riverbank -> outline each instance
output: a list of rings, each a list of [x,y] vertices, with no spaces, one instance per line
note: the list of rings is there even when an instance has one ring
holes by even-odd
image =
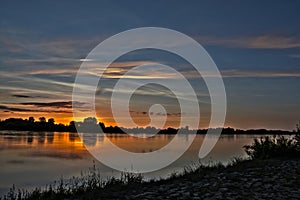
[[[187,173],[179,175],[174,175],[167,179],[157,181],[143,182],[140,176],[132,177],[127,177],[127,181],[114,179],[102,186],[98,185],[96,178],[93,187],[93,183],[83,191],[79,189],[74,192],[68,192],[62,188],[60,193],[58,187],[54,193],[54,188],[50,191],[42,192],[37,190],[28,195],[26,199],[300,199],[300,159],[271,159],[269,160],[251,160],[239,161],[226,167],[222,165],[206,166],[200,166],[196,169],[189,168]]]
[[[93,191],[79,196],[74,196],[70,199],[82,199],[86,198],[91,199],[300,199],[300,159],[284,160],[276,160],[261,160],[243,161],[231,166],[226,167],[218,166],[200,169],[195,172],[189,173],[182,176],[171,178],[167,180],[162,180],[157,182],[138,184],[133,184],[115,188],[113,187],[97,191]]]

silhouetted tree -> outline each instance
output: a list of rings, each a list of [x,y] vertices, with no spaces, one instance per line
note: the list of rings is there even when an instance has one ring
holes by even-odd
[[[105,124],[101,122],[99,122],[99,124],[103,132],[105,129]]]
[[[49,118],[48,120],[48,124],[53,125],[54,125],[55,121],[54,118]]]
[[[84,121],[85,124],[97,124],[97,119],[94,117],[87,117],[89,118],[85,118]]]
[[[46,118],[44,117],[40,117],[39,120],[41,123],[45,123],[46,122]]]
[[[75,127],[75,122],[73,121],[72,120],[69,124],[70,127]]]
[[[33,123],[34,123],[35,120],[34,117],[30,116],[32,117],[29,117],[28,122]]]
[[[71,121],[69,124],[68,129],[68,131],[72,132],[76,132],[75,121]]]

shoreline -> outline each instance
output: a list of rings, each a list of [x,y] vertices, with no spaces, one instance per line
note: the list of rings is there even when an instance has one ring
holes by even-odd
[[[300,199],[300,159],[291,159],[285,160],[273,159],[271,160],[251,160],[239,161],[235,164],[227,167],[217,166],[200,169],[200,171],[192,172],[186,174],[178,177],[172,177],[168,179],[159,181],[139,184],[131,184],[117,188],[112,187],[88,193],[81,196],[74,195],[74,199],[81,199],[85,198],[92,199],[176,199]]]
[[[112,178],[106,185],[99,186],[95,183],[94,188],[90,187],[85,190],[79,190],[69,193],[61,188],[61,192],[42,191],[38,189],[29,192],[30,194],[27,199],[299,199],[300,195],[300,158],[291,158],[289,159],[245,160],[237,160],[227,166],[217,164],[210,166],[200,166],[196,169],[189,168],[184,174],[171,175],[169,178],[158,180],[151,180],[146,182],[142,181],[141,176],[128,174],[127,179],[120,180]]]
[[[221,135],[259,135],[263,136],[268,135],[282,135],[289,136],[294,135],[297,133],[293,131],[273,130],[266,130],[266,132],[260,132],[260,129],[250,129],[248,130],[242,130],[230,132],[226,131],[222,131]],[[5,129],[1,129],[0,127],[0,132],[8,131],[10,135],[13,132],[17,132],[15,133],[22,132],[27,132],[27,134],[36,133],[55,133],[53,132],[62,133],[67,133],[78,134],[78,132],[77,131],[73,131],[61,130],[63,131],[55,130],[21,130]],[[188,133],[190,132],[182,133],[170,133],[160,132],[156,134],[159,135],[174,135],[179,134],[183,135],[190,134],[196,134],[194,133]],[[128,135],[128,133],[120,132],[105,132],[104,134],[121,134]],[[200,131],[202,132],[197,132],[196,135],[207,135],[207,130]],[[140,132],[138,133],[129,133],[132,134],[136,135],[143,134],[150,134],[152,133]],[[102,134],[104,133],[96,133],[91,132],[87,134]],[[222,129],[225,130],[227,129]]]

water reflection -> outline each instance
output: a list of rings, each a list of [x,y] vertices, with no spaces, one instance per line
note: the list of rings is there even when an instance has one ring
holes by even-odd
[[[42,132],[0,132],[0,146],[2,151],[8,149],[12,150],[16,150],[27,149],[28,151],[21,152],[22,154],[27,155],[35,155],[56,157],[52,155],[57,155],[58,158],[62,157],[67,158],[69,154],[71,158],[78,158],[77,154],[79,155],[84,154],[88,154],[82,142],[77,133],[64,133]],[[45,153],[46,152],[51,152],[51,154]]]
[[[33,143],[33,141],[34,137],[30,134],[28,134],[27,139],[27,144],[29,144],[29,145]]]
[[[77,133],[37,132],[0,131],[0,195],[4,193],[14,184],[18,187],[31,187],[48,184],[55,180],[58,180],[61,176],[65,177],[80,176],[81,171],[87,169],[92,166],[93,157],[87,151],[83,143]],[[101,146],[105,146],[108,140],[121,148],[134,152],[142,153],[151,152],[161,148],[170,142],[174,137],[174,135],[158,135],[154,137],[145,138],[137,138],[129,135],[121,134],[86,134],[83,138],[84,142],[88,145],[96,148]],[[246,156],[241,146],[251,143],[253,138],[258,136],[248,135],[222,135],[214,149],[203,161],[219,161],[226,162],[236,156]],[[194,161],[198,161],[198,152],[205,135],[197,135],[193,143],[186,153],[178,160],[164,169],[144,175],[147,177],[158,177],[163,176],[180,169]],[[96,164],[101,170],[103,176],[111,176],[118,173],[96,161]],[[183,134],[178,137],[178,145],[183,144],[191,140],[191,136],[187,134]],[[108,154],[110,149],[104,149]]]

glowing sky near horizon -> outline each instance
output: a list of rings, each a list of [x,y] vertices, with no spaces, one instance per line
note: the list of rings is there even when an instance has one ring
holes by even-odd
[[[38,117],[43,116],[47,118],[54,117],[58,123],[67,123],[72,120],[72,92],[74,80],[78,69],[83,61],[94,62],[85,59],[87,55],[95,46],[108,37],[131,28],[149,26],[166,27],[185,33],[203,45],[216,63],[223,77],[228,99],[228,110],[225,126],[245,129],[252,128],[284,129],[292,130],[299,120],[300,102],[300,38],[299,13],[300,3],[275,1],[269,2],[253,2],[221,1],[216,4],[195,1],[177,3],[173,1],[155,2],[147,1],[142,3],[138,1],[119,2],[115,1],[64,2],[20,1],[0,2],[0,119],[15,117],[27,118],[31,116]],[[149,51],[128,53],[115,61],[105,73],[102,87],[97,92],[97,109],[99,113],[99,119],[109,125],[115,125],[108,105],[114,82],[129,69],[138,65],[159,62],[173,67],[187,77],[197,92],[201,114],[201,129],[207,126],[210,113],[210,102],[205,85],[188,63],[173,55],[158,51]],[[139,89],[133,98],[131,110],[133,118],[144,126],[149,121],[148,104],[158,101],[166,105],[168,113],[168,126],[178,126],[178,106],[172,95],[166,89],[153,86]],[[176,79],[174,75],[158,70],[154,70],[126,78],[131,79],[154,79],[163,78]],[[96,66],[93,72],[96,76],[99,72]]]

